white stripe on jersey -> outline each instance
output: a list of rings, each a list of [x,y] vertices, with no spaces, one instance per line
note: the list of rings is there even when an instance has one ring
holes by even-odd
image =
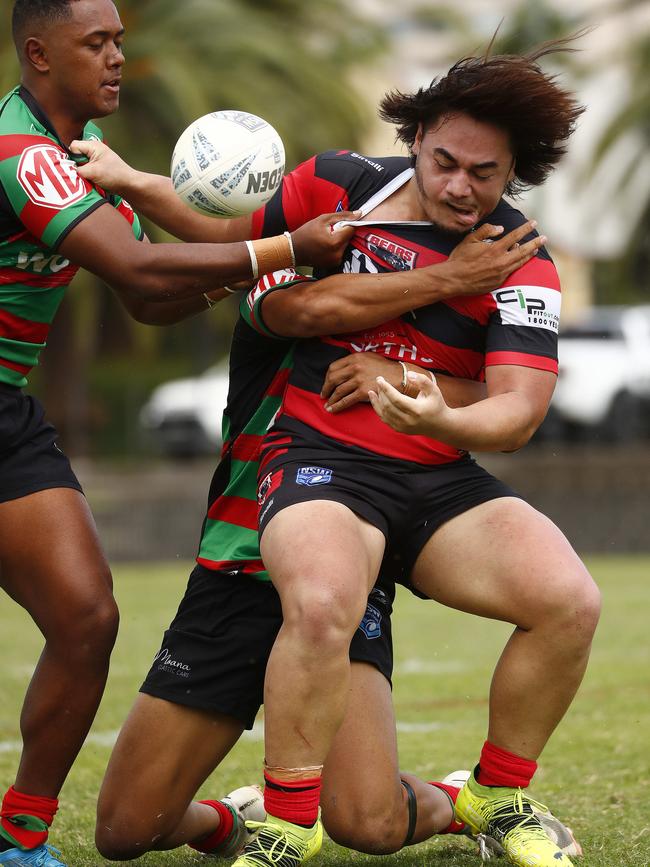
[[[501,321],[503,325],[526,326],[541,328],[558,333],[561,304],[561,293],[555,289],[541,286],[520,285],[504,287],[491,292],[501,316]]]

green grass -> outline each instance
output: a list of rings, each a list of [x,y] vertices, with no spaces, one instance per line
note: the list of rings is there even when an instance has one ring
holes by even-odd
[[[533,792],[571,824],[585,848],[584,867],[648,867],[650,863],[650,759],[650,719],[648,615],[650,608],[650,557],[593,558],[588,562],[604,593],[604,611],[587,676],[575,703],[545,751]],[[401,766],[430,779],[475,761],[486,731],[486,691],[491,671],[509,630],[505,626],[471,618],[416,599],[405,593],[398,596],[395,620],[396,673],[395,702],[399,722],[429,725],[429,730],[400,733]],[[106,694],[93,729],[93,737],[85,746],[62,793],[61,810],[52,837],[74,867],[106,865],[92,846],[95,799],[110,749],[99,736],[116,730],[125,716],[164,627],[174,611],[187,577],[186,563],[115,569],[116,592],[122,612],[122,624]],[[17,760],[17,722],[22,696],[40,648],[40,638],[28,618],[5,598],[0,599],[0,658],[2,662],[2,700],[0,704],[0,787],[12,783]],[[442,838],[392,857],[380,858],[358,855],[329,844],[315,864],[401,865],[405,867],[467,867],[479,863],[470,843]],[[212,797],[259,778],[262,743],[244,739],[204,788]],[[144,865],[190,865],[198,862],[189,849],[147,855],[137,863]]]

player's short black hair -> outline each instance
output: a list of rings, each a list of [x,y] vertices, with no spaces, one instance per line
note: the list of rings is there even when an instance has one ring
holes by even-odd
[[[544,73],[537,62],[541,57],[559,51],[574,50],[567,47],[573,37],[546,43],[526,55],[490,55],[490,48],[482,57],[467,57],[457,62],[446,75],[433,80],[430,85],[413,94],[406,94],[396,91],[387,94],[380,103],[379,112],[381,118],[397,126],[397,138],[412,148],[420,124],[428,129],[447,114],[462,113],[482,122],[493,124],[507,132],[515,161],[515,176],[505,189],[508,194],[515,195],[527,189],[541,184],[566,151],[567,143],[584,108],[572,93],[560,87],[555,77]]]
[[[71,16],[71,4],[75,0],[15,0],[12,15],[12,32],[15,45],[19,55],[22,51],[22,44],[28,27],[33,24],[47,25],[59,21],[67,21]]]

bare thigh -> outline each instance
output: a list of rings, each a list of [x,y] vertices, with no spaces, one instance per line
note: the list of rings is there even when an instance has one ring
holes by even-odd
[[[500,498],[484,503],[450,520],[436,531],[422,551],[414,567],[411,578],[416,588],[438,602],[463,611],[516,624],[523,629],[531,629],[542,614],[561,609],[572,613],[576,607],[584,604],[585,596],[597,591],[588,572],[560,530],[546,517],[521,500],[513,498]]]
[[[30,613],[43,632],[47,633],[65,629],[71,619],[78,618],[111,596],[112,584],[109,568],[98,538],[93,518],[85,498],[76,490],[61,488],[43,491],[0,504],[0,583],[9,595]]]

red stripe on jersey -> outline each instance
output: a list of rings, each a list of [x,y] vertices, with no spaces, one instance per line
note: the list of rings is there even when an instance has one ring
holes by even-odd
[[[4,160],[12,157],[19,156],[27,148],[35,145],[42,144],[57,147],[56,143],[51,139],[44,136],[36,135],[25,135],[15,134],[13,135],[0,135],[0,160]]]
[[[288,229],[293,231],[315,217],[328,212],[335,212],[339,204],[346,210],[350,204],[347,191],[340,185],[315,175],[316,158],[315,156],[301,164],[282,180],[282,210]],[[253,214],[252,223],[253,238],[260,238],[263,231],[265,209],[260,209]]]
[[[290,373],[290,368],[283,368],[275,375],[268,388],[265,396],[274,397],[280,397],[283,395]]]
[[[253,574],[266,571],[262,560],[239,561],[216,561],[201,557],[197,557],[197,562],[207,568],[211,570],[237,571],[246,574]]]
[[[19,216],[20,221],[30,229],[28,230],[40,240],[45,230],[50,222],[61,210],[49,208],[45,205],[37,205],[28,199]]]
[[[461,452],[447,445],[427,437],[399,433],[384,423],[368,403],[360,403],[340,414],[333,415],[325,411],[323,400],[317,395],[288,384],[283,407],[284,413],[305,423],[324,435],[342,443],[358,446],[374,453],[427,465],[448,463],[459,459]]]
[[[220,497],[213,503],[208,512],[208,518],[212,520],[216,520],[244,527],[253,530],[258,530],[258,509],[257,502],[240,497],[224,495]]]
[[[239,434],[233,445],[231,454],[233,459],[246,462],[259,459],[260,450],[264,437],[260,435]]]
[[[558,274],[554,264],[551,260],[535,256],[524,265],[515,271],[502,283],[500,288],[509,286],[526,285],[547,287],[557,291],[561,291]]]
[[[558,373],[558,362],[556,359],[535,355],[511,351],[494,351],[487,354],[485,360],[486,366],[507,365],[512,365],[521,366]]]
[[[12,362],[6,359],[0,358],[0,365],[7,368],[18,372],[25,375],[31,372],[32,366],[27,366]]]
[[[382,335],[374,339],[374,329],[359,335],[341,336],[334,338],[320,338],[323,343],[344,348],[349,353],[355,352],[372,351],[384,357],[399,361],[409,362],[428,369],[439,369],[448,371],[453,375],[471,379],[478,378],[484,365],[484,356],[483,352],[449,346],[428,336],[402,320],[394,320],[376,329]]]
[[[3,268],[0,272],[0,285],[5,284],[20,284],[38,287],[54,287],[69,284],[79,269],[79,266],[71,264],[55,273],[41,274],[25,269]]]
[[[51,326],[47,323],[42,323],[36,322],[14,315],[9,312],[4,310],[0,310],[0,337],[30,343],[45,343]]]

